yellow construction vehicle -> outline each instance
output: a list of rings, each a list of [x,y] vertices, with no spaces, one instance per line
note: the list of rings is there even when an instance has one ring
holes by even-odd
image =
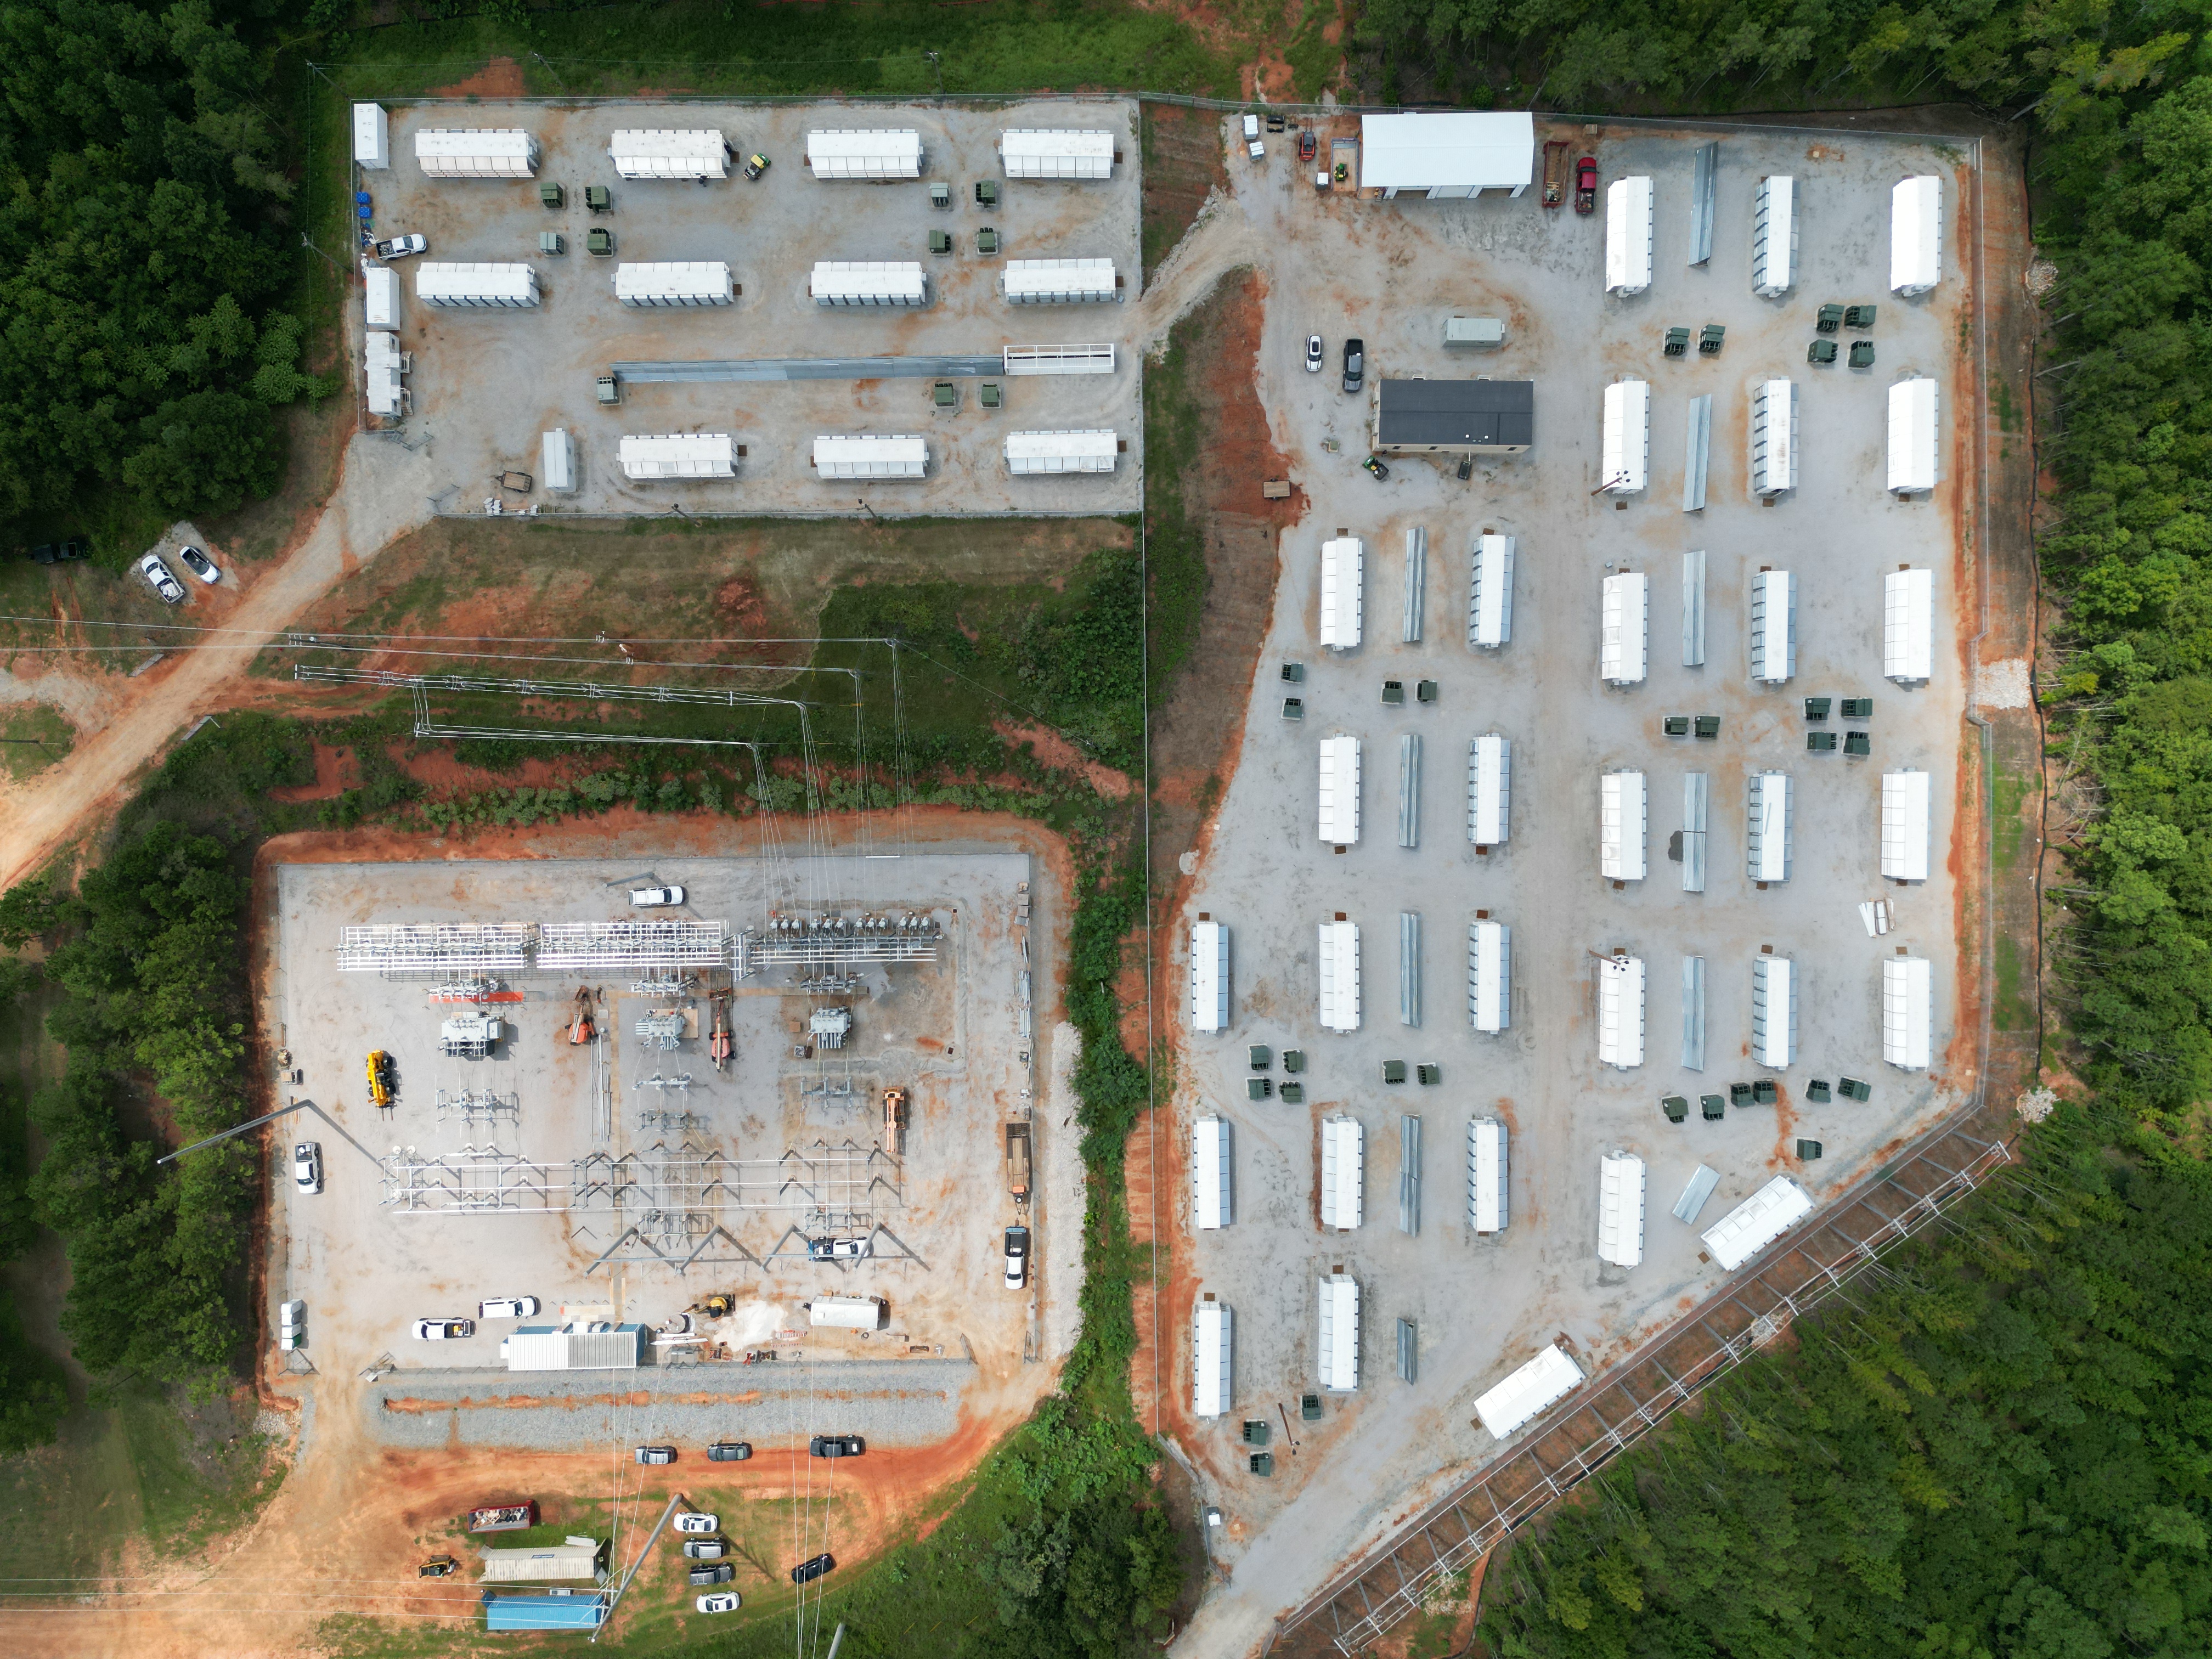
[[[393,1065],[387,1051],[375,1050],[368,1054],[366,1065],[367,1081],[372,1102],[380,1109],[392,1105],[392,1085]]]

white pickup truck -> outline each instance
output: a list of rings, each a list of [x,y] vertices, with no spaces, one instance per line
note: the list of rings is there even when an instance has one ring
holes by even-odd
[[[375,257],[387,261],[427,252],[427,239],[420,234],[406,234],[375,242],[371,246]]]

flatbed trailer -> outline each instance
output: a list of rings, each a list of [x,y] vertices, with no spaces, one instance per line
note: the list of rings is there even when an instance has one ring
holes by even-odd
[[[521,1504],[476,1508],[469,1511],[466,1519],[466,1531],[472,1534],[527,1529],[538,1523],[539,1510],[535,1500],[526,1500]]]
[[[1557,209],[1564,204],[1567,183],[1569,145],[1564,141],[1547,141],[1544,147],[1543,188],[1542,203],[1547,209]]]

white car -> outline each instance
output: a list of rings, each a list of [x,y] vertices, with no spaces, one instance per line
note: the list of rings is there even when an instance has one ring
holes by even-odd
[[[295,1144],[293,1165],[296,1188],[303,1194],[321,1194],[324,1186],[320,1146],[316,1141]]]
[[[631,890],[629,896],[631,905],[639,908],[681,905],[685,902],[686,890],[679,884]]]
[[[1030,1230],[1025,1226],[1018,1225],[1006,1228],[1004,1237],[1005,1285],[1008,1288],[1022,1288],[1026,1281],[1026,1267],[1030,1244]]]
[[[719,1530],[719,1516],[713,1513],[689,1512],[677,1516],[674,1525],[678,1534],[713,1534]]]
[[[1318,333],[1309,336],[1306,348],[1304,365],[1307,373],[1318,373],[1322,369],[1324,360],[1324,351],[1322,337]]]
[[[185,591],[157,553],[148,553],[139,562],[138,568],[164,602],[173,605],[182,604],[186,597]]]
[[[740,1595],[732,1592],[715,1592],[698,1595],[695,1599],[695,1607],[700,1613],[720,1613],[738,1610],[741,1604]]]
[[[536,1315],[541,1308],[539,1299],[534,1297],[525,1296],[489,1299],[480,1303],[478,1317],[483,1319],[526,1317]]]
[[[194,575],[206,584],[213,585],[221,581],[221,572],[203,550],[187,544],[178,548],[178,557]]]
[[[474,1334],[474,1322],[465,1317],[418,1319],[413,1325],[413,1334],[417,1340],[437,1340],[467,1338]]]

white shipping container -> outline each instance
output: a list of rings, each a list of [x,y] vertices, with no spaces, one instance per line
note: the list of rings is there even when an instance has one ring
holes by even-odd
[[[1649,576],[1643,572],[1623,572],[1603,579],[1601,597],[1601,679],[1618,687],[1642,683],[1647,677],[1648,649]]]
[[[1556,1346],[1548,1346],[1474,1401],[1474,1411],[1485,1428],[1501,1441],[1528,1423],[1583,1382],[1584,1374],[1575,1360]]]
[[[1890,286],[1893,293],[1909,296],[1930,291],[1941,278],[1942,181],[1935,175],[1921,175],[1900,180],[1893,189]]]
[[[817,435],[812,443],[811,464],[819,479],[921,479],[927,472],[927,449],[924,437],[909,434],[858,434],[854,435]]]
[[[1884,675],[1899,684],[1926,682],[1933,677],[1933,570],[1922,567],[1888,573],[1884,577]]]
[[[1794,675],[1796,665],[1795,611],[1796,588],[1793,572],[1765,569],[1755,574],[1753,581],[1750,643],[1753,678],[1765,684],[1784,684]]]
[[[1790,775],[1778,769],[1752,773],[1747,783],[1747,866],[1749,879],[1761,883],[1786,882],[1790,873],[1793,802]]]
[[[1796,1039],[1798,987],[1793,959],[1762,954],[1753,958],[1753,1028],[1751,1059],[1757,1064],[1778,1070],[1787,1070],[1793,1062]]]
[[[1216,1230],[1233,1223],[1232,1127],[1219,1116],[1209,1115],[1197,1119],[1193,1127],[1192,1164],[1194,1226],[1202,1230]]]
[[[1733,1271],[1750,1260],[1813,1211],[1813,1203],[1802,1187],[1787,1176],[1778,1176],[1699,1237],[1723,1271]]]
[[[1191,950],[1192,1019],[1194,1030],[1215,1033],[1226,1028],[1230,1017],[1230,931],[1222,924],[1203,920],[1193,927]]]
[[[548,490],[563,493],[573,492],[577,487],[574,437],[566,428],[553,428],[543,434],[541,449],[540,481]]]
[[[1323,1028],[1340,1034],[1358,1030],[1360,1021],[1360,981],[1358,925],[1349,921],[1335,921],[1319,924],[1317,953],[1319,976],[1319,1020]]]
[[[1614,956],[1601,958],[1598,963],[1598,1056],[1601,1063],[1625,1070],[1640,1066],[1644,1059],[1645,965],[1641,957]]]
[[[1644,879],[1646,873],[1647,822],[1646,775],[1640,770],[1620,770],[1601,775],[1600,869],[1603,878],[1623,881]]]
[[[1494,921],[1480,920],[1470,924],[1468,946],[1468,1011],[1472,1027],[1478,1032],[1492,1035],[1507,1030],[1510,1022],[1511,974],[1511,937],[1510,927]]]
[[[617,265],[615,279],[616,295],[622,305],[635,308],[727,306],[734,303],[735,291],[730,270],[726,262],[626,263]]]
[[[1341,1231],[1353,1230],[1362,1224],[1364,1191],[1364,1131],[1362,1124],[1348,1115],[1340,1115],[1324,1118],[1321,1123],[1321,1174],[1320,1211],[1322,1225]]]
[[[416,132],[414,144],[417,162],[425,176],[444,179],[491,179],[530,178],[535,174],[539,149],[533,135],[521,129],[426,129]]]
[[[1930,822],[1931,779],[1927,770],[1899,769],[1883,774],[1881,815],[1880,872],[1883,878],[1902,881],[1926,881],[1929,873],[1931,831]]]
[[[1478,1117],[1470,1121],[1468,1135],[1468,1218],[1470,1228],[1480,1236],[1504,1231],[1509,1221],[1508,1130],[1502,1121],[1494,1117]]]
[[[1605,252],[1607,291],[1627,296],[1642,293],[1650,286],[1652,273],[1654,207],[1652,179],[1632,176],[1616,179],[1607,189]]]
[[[815,178],[820,180],[890,180],[919,179],[922,171],[923,150],[919,133],[912,130],[860,131],[856,130],[818,130],[807,132],[805,155]]]
[[[390,163],[388,116],[382,105],[373,102],[357,102],[352,105],[353,136],[353,157],[356,164],[367,171],[389,170]]]
[[[881,1327],[886,1305],[881,1297],[865,1296],[830,1295],[815,1297],[807,1305],[811,1327],[872,1330]]]
[[[680,179],[686,180],[727,178],[732,149],[725,135],[718,130],[619,130],[611,134],[607,152],[618,177],[627,179]]]
[[[1005,175],[1010,179],[1042,180],[1101,180],[1111,179],[1116,150],[1114,133],[1101,130],[1042,130],[1010,129],[1001,131],[999,149]]]
[[[1231,1405],[1233,1337],[1233,1316],[1228,1305],[1203,1298],[1195,1304],[1194,1318],[1194,1415],[1200,1418],[1218,1418],[1226,1413]]]
[[[1753,392],[1751,433],[1753,492],[1764,497],[1796,488],[1798,474],[1798,404],[1795,382],[1783,378],[1760,381]]]
[[[1363,635],[1364,543],[1358,538],[1340,538],[1325,541],[1322,548],[1320,642],[1324,649],[1347,650],[1358,647]]]
[[[928,304],[928,279],[922,265],[915,262],[860,262],[825,261],[814,264],[810,277],[809,295],[818,307],[840,308],[918,307]]]
[[[1493,649],[1510,641],[1511,630],[1512,591],[1516,541],[1511,536],[1478,534],[1473,549],[1468,630],[1469,646]]]
[[[1358,1389],[1360,1305],[1359,1288],[1356,1281],[1343,1274],[1332,1274],[1319,1279],[1318,1376],[1322,1387],[1333,1392],[1351,1392]]]
[[[1627,379],[1607,385],[1602,394],[1601,487],[1607,494],[1624,495],[1641,492],[1648,484],[1650,383],[1639,379]]]
[[[1325,843],[1339,846],[1357,845],[1360,834],[1361,739],[1347,734],[1336,734],[1322,739],[1319,747],[1319,836]]]
[[[732,478],[737,474],[734,436],[726,433],[626,435],[619,440],[619,464],[625,477],[635,481],[665,481],[708,478]]]
[[[1640,1265],[1644,1243],[1644,1216],[1646,1176],[1644,1161],[1632,1152],[1613,1149],[1601,1155],[1598,1250],[1600,1261],[1628,1268]]]
[[[1923,1070],[1932,1065],[1933,1013],[1932,962],[1927,958],[1891,957],[1882,962],[1881,988],[1882,1044],[1884,1061],[1904,1069]]]
[[[1018,305],[1054,305],[1118,302],[1122,296],[1113,260],[1103,258],[1061,258],[1054,259],[1010,259],[1006,262],[1000,284],[1002,294],[1009,303]]]
[[[444,309],[506,309],[537,307],[541,301],[534,267],[524,264],[431,263],[416,266],[417,300]]]
[[[1479,736],[1471,742],[1468,791],[1468,838],[1472,844],[1483,847],[1504,844],[1510,836],[1511,744],[1504,735],[1494,732]]]
[[[1752,283],[1754,293],[1764,299],[1779,297],[1793,286],[1798,241],[1794,177],[1777,175],[1761,179],[1755,192],[1753,216]]]
[[[1116,469],[1120,442],[1112,429],[1010,432],[1005,440],[1004,454],[1009,471],[1012,476],[1038,476],[1077,473],[1113,473]]]
[[[1938,433],[1938,386],[1936,379],[1922,376],[1893,384],[1888,395],[1887,489],[1899,495],[1932,491],[1936,483],[1939,453]]]
[[[398,327],[400,285],[398,272],[389,266],[370,265],[364,270],[364,301],[366,325],[371,328],[392,329]]]

